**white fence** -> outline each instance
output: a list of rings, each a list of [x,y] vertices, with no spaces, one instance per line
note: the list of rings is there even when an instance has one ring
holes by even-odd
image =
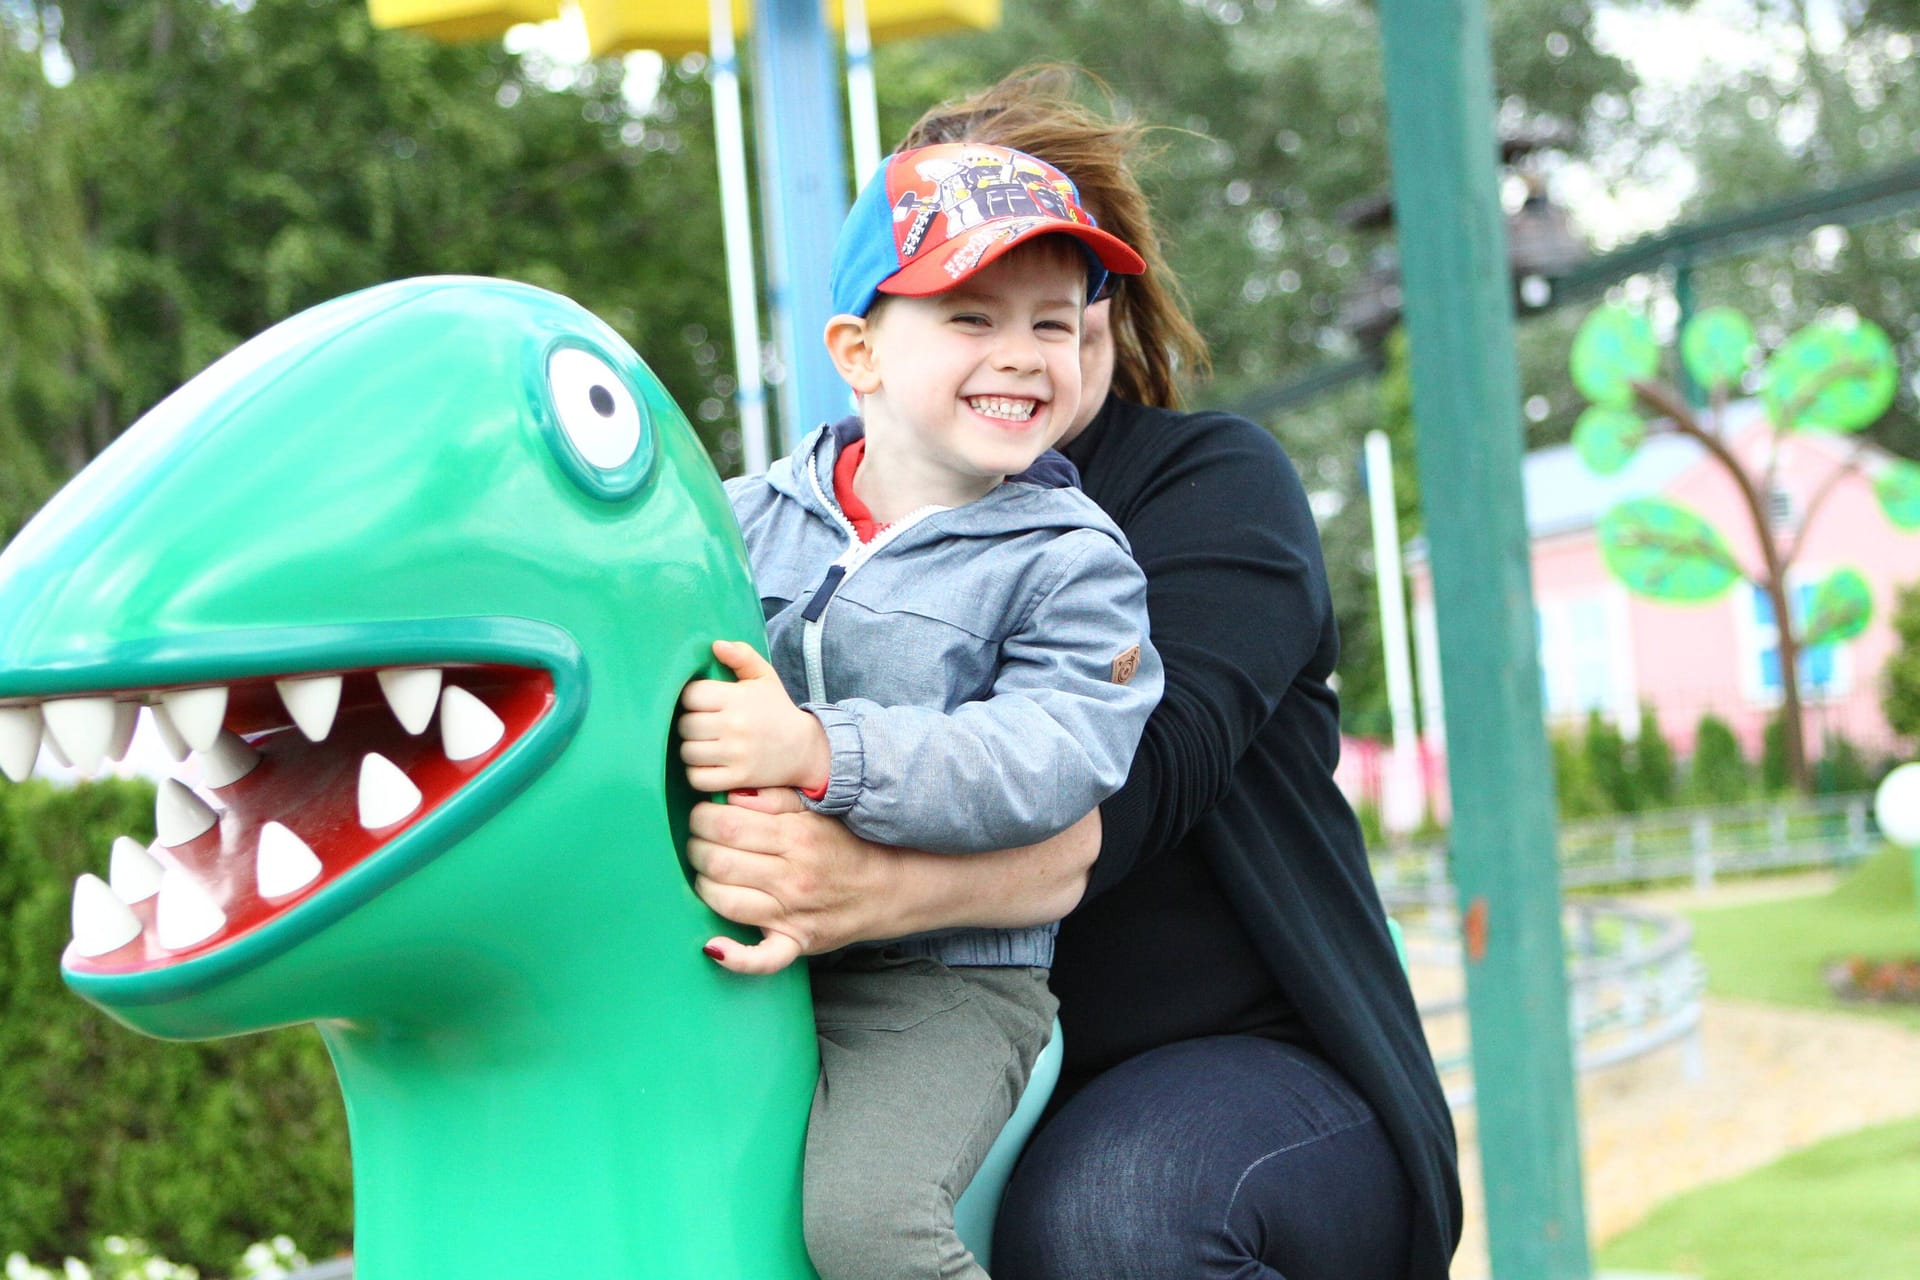
[[[1718,875],[1841,866],[1863,859],[1881,838],[1872,818],[1872,793],[1813,798],[1789,797],[1758,803],[1705,808],[1674,809],[1565,823],[1558,828],[1562,887],[1571,889],[1618,888],[1686,881],[1701,889],[1711,888]],[[1372,860],[1376,882],[1390,909],[1416,902],[1449,909],[1453,902],[1444,841],[1394,845],[1375,853]]]

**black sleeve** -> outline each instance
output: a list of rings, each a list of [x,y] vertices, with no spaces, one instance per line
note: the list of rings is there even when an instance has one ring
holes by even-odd
[[[1150,629],[1165,668],[1165,693],[1149,721],[1125,786],[1102,804],[1104,843],[1087,894],[1095,896],[1176,844],[1226,794],[1241,756],[1298,676],[1317,658],[1332,668],[1331,606],[1317,533],[1300,478],[1278,443],[1260,427],[1228,414],[1195,415],[1125,456],[1111,489],[1119,498],[1109,510],[1118,519],[1147,578]]]

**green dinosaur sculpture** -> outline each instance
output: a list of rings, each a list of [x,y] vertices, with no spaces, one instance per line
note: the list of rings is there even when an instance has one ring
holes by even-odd
[[[84,767],[123,748],[142,706],[171,744],[198,748],[201,793],[164,782],[156,846],[115,845],[111,887],[82,878],[64,974],[74,990],[136,1031],[190,1040],[317,1022],[341,1075],[354,1147],[357,1267],[363,1280],[536,1275],[811,1278],[798,1219],[802,1142],[816,1059],[803,970],[742,980],[701,956],[717,921],[693,895],[680,857],[689,795],[668,738],[683,682],[711,671],[711,639],[762,635],[760,610],[719,484],[683,416],[623,340],[570,301],[500,280],[428,279],[382,286],[322,305],[248,342],[152,411],[60,494],[0,558],[0,763],[18,777],[44,743]]]

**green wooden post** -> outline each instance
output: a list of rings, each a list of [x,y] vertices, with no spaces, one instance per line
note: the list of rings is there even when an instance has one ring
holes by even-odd
[[[1491,70],[1484,0],[1380,0],[1394,194],[1418,434],[1417,452],[1436,603],[1453,803],[1452,858],[1465,929],[1471,1034],[1491,1262],[1498,1280],[1585,1280],[1591,1274],[1585,1230],[1557,872],[1555,804],[1543,715],[1521,479],[1522,433],[1504,222],[1498,198]]]

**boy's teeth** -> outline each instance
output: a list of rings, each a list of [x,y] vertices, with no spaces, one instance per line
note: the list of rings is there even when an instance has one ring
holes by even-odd
[[[1034,400],[989,396],[971,398],[968,403],[976,411],[989,416],[1021,421],[1029,419],[1037,406]]]

